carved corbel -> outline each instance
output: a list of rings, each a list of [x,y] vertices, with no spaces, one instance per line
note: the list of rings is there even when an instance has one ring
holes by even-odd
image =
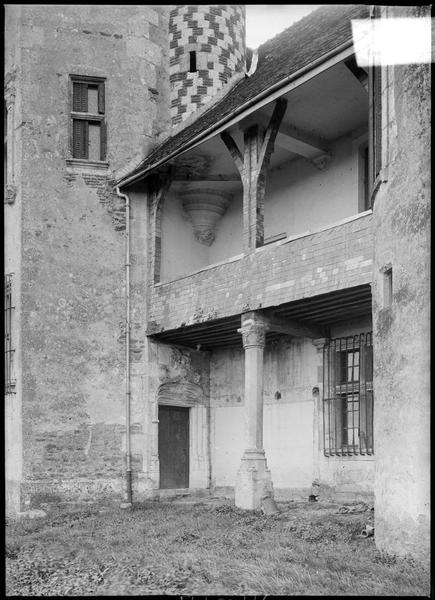
[[[310,160],[318,170],[324,170],[329,164],[331,160],[331,156],[328,154],[322,154]]]
[[[329,340],[328,339],[329,338],[322,338],[313,339],[312,342],[313,344],[316,348],[318,353],[323,352],[324,347],[327,345]]]

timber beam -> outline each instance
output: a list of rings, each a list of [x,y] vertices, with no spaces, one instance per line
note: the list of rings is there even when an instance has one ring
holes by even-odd
[[[311,133],[305,131],[285,122],[282,122],[276,137],[276,145],[288,151],[308,159],[312,161],[317,168],[322,168],[330,158],[330,152],[327,141]],[[240,125],[240,128],[244,128],[254,123],[258,123],[262,126],[266,126],[268,119],[267,115],[261,112],[257,112],[243,120]]]
[[[242,314],[242,326],[251,324],[254,321],[261,324],[265,331],[284,334],[296,337],[305,337],[313,339],[322,337],[322,331],[318,328],[314,326],[309,326],[302,322],[293,319],[276,317],[274,314],[267,314],[256,311],[251,311]]]
[[[278,333],[286,334],[295,337],[305,337],[313,339],[320,338],[322,334],[321,330],[316,327],[308,326],[302,322],[292,319],[284,319],[273,316],[268,317],[268,322],[269,330]]]
[[[229,133],[225,131],[221,133],[221,138],[228,150],[240,174],[243,186],[243,224],[244,252],[249,253],[255,251],[255,248],[262,246],[264,241],[264,204],[267,170],[274,147],[276,137],[287,107],[287,100],[281,98],[276,101],[272,116],[265,128],[255,123],[247,127],[244,131],[244,150],[242,154],[234,140]]]

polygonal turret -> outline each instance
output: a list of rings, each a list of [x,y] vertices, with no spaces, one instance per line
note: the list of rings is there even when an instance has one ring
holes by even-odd
[[[178,5],[170,12],[169,31],[169,44],[171,99],[171,110],[172,126],[177,125],[212,99],[219,90],[238,72],[245,70],[245,5]]]

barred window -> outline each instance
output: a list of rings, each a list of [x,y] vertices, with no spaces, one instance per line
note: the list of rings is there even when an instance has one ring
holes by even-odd
[[[12,312],[14,308],[12,300],[12,274],[6,274],[4,280],[4,328],[5,350],[5,393],[8,394],[15,393],[15,380],[13,377],[13,362],[14,352],[12,336]]]
[[[374,454],[373,439],[373,367],[372,332],[344,338],[332,339],[324,349],[324,394],[323,403],[324,425],[324,450],[325,456],[341,455],[370,455]]]
[[[71,114],[72,122],[71,151],[73,158],[84,159],[94,161],[106,161],[106,140],[105,103],[105,83],[103,79],[80,76],[71,76],[72,86],[72,110]]]

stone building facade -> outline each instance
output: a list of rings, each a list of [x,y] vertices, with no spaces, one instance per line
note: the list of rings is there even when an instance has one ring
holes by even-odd
[[[368,6],[322,7],[261,46],[251,61],[246,52],[244,6],[99,6],[7,6],[6,69],[7,151],[5,203],[7,298],[6,476],[8,513],[49,502],[106,499],[133,502],[184,492],[229,494],[241,508],[258,509],[265,498],[375,499],[376,544],[386,550],[427,557],[429,526],[428,392],[429,250],[429,64],[362,68],[356,63],[350,22],[371,18]],[[425,8],[393,8],[371,17],[426,16]]]

